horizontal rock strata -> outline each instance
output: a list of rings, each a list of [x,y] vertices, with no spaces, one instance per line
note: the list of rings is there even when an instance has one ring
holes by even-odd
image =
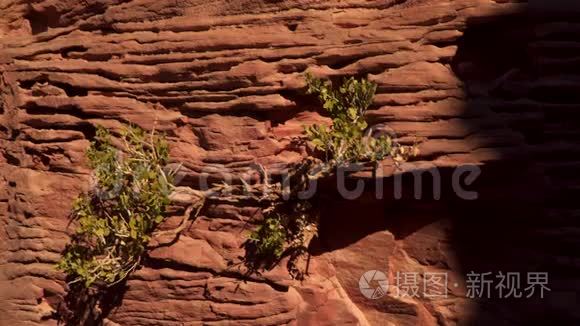
[[[525,173],[524,180],[539,180],[546,193],[515,203],[505,197],[530,186],[515,181],[503,189],[494,169],[482,191],[496,207],[546,203],[546,215],[528,226],[537,238],[552,244],[545,249],[555,260],[534,267],[545,271],[560,266],[577,271],[577,209],[573,204],[577,194],[578,142],[577,122],[578,94],[579,25],[565,18],[537,22],[526,16],[527,3],[505,0],[388,0],[382,1],[244,0],[230,1],[74,0],[0,0],[0,40],[0,325],[57,325],[55,312],[65,293],[64,276],[53,268],[69,238],[68,216],[73,199],[88,187],[90,174],[84,154],[98,124],[117,131],[127,123],[167,133],[174,163],[182,163],[181,186],[198,187],[197,178],[206,171],[214,182],[229,177],[220,172],[226,167],[231,175],[249,174],[255,162],[272,169],[303,158],[306,149],[293,147],[292,138],[301,135],[304,124],[326,122],[313,98],[304,95],[304,71],[327,77],[367,76],[378,85],[378,93],[368,116],[378,131],[392,133],[404,144],[418,143],[421,155],[405,169],[440,167],[446,169],[472,164]],[[388,202],[365,201],[363,226],[348,227],[361,210],[339,203],[325,214],[341,222],[320,236],[320,252],[312,254],[308,277],[303,283],[292,279],[284,266],[251,277],[240,263],[246,233],[260,218],[256,208],[222,203],[210,205],[174,245],[154,250],[146,265],[132,276],[122,302],[106,319],[110,325],[421,325],[468,323],[477,313],[476,303],[466,298],[462,256],[449,238],[450,218],[457,210],[452,204],[412,203],[395,215],[395,222],[382,225],[384,211],[393,209]],[[446,272],[453,287],[447,299],[399,298],[392,293],[377,302],[364,298],[357,288],[360,275],[370,269],[384,270],[392,283],[397,271]],[[569,274],[554,280],[554,292],[561,298],[573,297],[579,291]],[[392,180],[393,165],[385,161],[384,178]],[[177,223],[170,217],[165,228]],[[498,320],[510,320],[500,312]]]

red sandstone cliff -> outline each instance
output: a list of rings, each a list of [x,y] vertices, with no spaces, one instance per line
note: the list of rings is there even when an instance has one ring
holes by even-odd
[[[550,216],[551,229],[527,231],[525,227],[539,224],[520,219],[541,212],[542,194],[522,192],[547,179],[560,192],[573,187],[577,161],[564,159],[564,153],[578,153],[572,116],[578,97],[570,94],[578,85],[578,43],[568,39],[579,35],[579,27],[562,20],[535,22],[523,17],[528,4],[505,0],[383,0],[315,1],[311,0],[163,1],[139,0],[1,0],[0,13],[0,325],[55,325],[54,312],[65,294],[64,276],[53,269],[72,229],[66,227],[72,201],[87,185],[89,172],[83,155],[97,124],[118,130],[125,123],[163,130],[170,136],[172,160],[184,164],[183,186],[195,186],[193,180],[207,167],[218,163],[242,173],[255,161],[264,165],[297,160],[304,154],[290,147],[290,138],[301,134],[303,124],[321,120],[313,100],[303,95],[303,72],[307,69],[320,76],[366,75],[380,86],[370,117],[374,123],[389,123],[403,142],[419,141],[421,153],[417,163],[430,162],[431,166],[449,168],[469,163],[492,167],[481,189],[484,200],[475,210],[452,201],[385,201],[337,202],[327,212],[305,282],[291,280],[284,266],[247,278],[239,262],[248,225],[256,222],[255,208],[221,204],[209,207],[174,245],[152,252],[150,262],[132,276],[122,302],[106,319],[112,325],[409,325],[462,324],[476,320],[511,323],[553,314],[573,318],[578,285],[565,274],[555,282],[552,300],[518,304],[506,312],[492,305],[490,318],[476,302],[465,298],[465,275],[477,258],[509,251],[507,260],[533,270],[551,270],[554,265],[577,271],[579,262],[573,253],[557,251],[553,262],[542,265],[550,248],[576,248],[573,205],[556,203],[537,219]],[[375,301],[364,298],[357,287],[360,275],[371,269],[384,270],[392,281],[397,271],[448,272],[450,297],[444,299],[387,297]],[[517,217],[517,229],[471,227],[467,242],[450,238],[462,226],[451,221],[459,215],[477,219]],[[562,241],[541,251],[516,238],[531,233],[535,239]],[[509,266],[501,259],[489,263],[497,270]],[[529,157],[548,158],[534,165]],[[393,170],[387,164],[386,179]]]

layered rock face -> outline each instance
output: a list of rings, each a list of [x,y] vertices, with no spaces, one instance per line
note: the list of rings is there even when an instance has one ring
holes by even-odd
[[[256,206],[211,203],[174,244],[154,250],[143,267],[132,276],[121,294],[123,300],[107,313],[105,323],[112,325],[392,325],[514,324],[543,321],[578,322],[578,221],[577,198],[578,106],[578,26],[567,16],[534,16],[534,5],[506,0],[358,0],[334,1],[290,0],[178,1],[124,0],[2,0],[0,23],[0,213],[0,325],[55,325],[66,291],[64,276],[53,268],[72,231],[68,217],[74,197],[89,187],[90,172],[83,154],[99,125],[118,131],[126,123],[167,133],[173,162],[182,164],[180,186],[199,188],[199,177],[207,172],[214,183],[252,174],[256,162],[274,171],[278,165],[299,161],[307,153],[291,141],[302,134],[303,125],[325,121],[314,99],[304,95],[304,71],[327,77],[367,76],[379,86],[369,118],[380,129],[391,128],[401,143],[418,143],[421,154],[403,170],[439,171],[443,186],[440,201],[428,190],[421,199],[413,199],[414,179],[403,178],[403,199],[397,200],[392,191],[398,173],[388,161],[384,165],[385,195],[379,201],[369,192],[357,201],[344,201],[332,193],[322,213],[320,236],[313,241],[305,280],[292,279],[284,262],[272,270],[251,273],[240,263],[247,232],[262,219]],[[467,297],[467,272],[481,272],[550,272],[550,290],[544,298],[475,300]],[[447,278],[447,296],[399,296],[398,271],[419,274],[418,287],[423,289],[426,273],[444,273]],[[451,187],[454,171],[469,164],[482,169],[474,188],[480,194],[476,200],[465,200]],[[368,270],[384,271],[391,285],[385,296],[368,300],[359,289],[359,278]],[[169,229],[179,221],[170,217],[164,227]],[[172,213],[179,216],[184,209],[175,206]]]

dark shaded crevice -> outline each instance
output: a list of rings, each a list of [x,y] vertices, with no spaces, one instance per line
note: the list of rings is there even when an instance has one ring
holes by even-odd
[[[51,82],[51,84],[65,91],[65,92],[68,97],[87,96],[88,94],[88,90],[83,88],[74,86],[69,84],[56,82]]]
[[[21,131],[18,129],[11,129],[10,131],[10,135],[9,139],[11,140],[15,140],[20,135]]]
[[[31,8],[28,14],[23,17],[29,22],[31,29],[32,34],[34,35],[45,32],[50,28],[58,27],[60,14],[57,12],[56,7],[52,6],[45,9],[45,11],[41,12],[36,11]]]
[[[39,84],[51,85],[63,90],[68,97],[85,96],[89,95],[87,89],[75,86],[65,83],[50,81],[46,75],[43,75],[37,78],[29,80],[24,80],[19,82],[19,86],[24,89],[31,90],[33,89],[34,85]],[[35,93],[33,90],[33,95],[38,96],[44,95],[40,93]]]
[[[94,138],[96,134],[96,129],[94,125],[89,122],[83,121],[83,122],[72,124],[58,124],[36,123],[27,123],[26,125],[30,127],[40,129],[63,130],[69,130],[78,131],[83,133],[85,139],[89,139],[90,140]],[[39,120],[35,122],[40,122]]]
[[[366,58],[366,56],[352,56],[354,57],[349,57],[337,58],[333,60],[323,63],[324,62],[319,62],[319,64],[325,64],[330,68],[336,70],[338,70],[344,68],[357,62],[362,59]]]
[[[288,29],[289,30],[293,32],[295,32],[297,29],[299,25],[298,23],[289,23],[286,25]]]
[[[29,147],[25,147],[24,150],[26,154],[31,156],[34,157],[38,157],[44,167],[49,167],[50,165],[50,159],[49,155],[51,154],[50,152],[44,153],[33,149]],[[62,153],[62,150],[58,152]]]
[[[14,166],[20,166],[20,160],[16,157],[9,153],[4,151],[2,154],[4,157],[7,163]]]
[[[267,111],[256,111],[251,103],[246,106],[238,106],[224,112],[214,112],[225,116],[236,117],[249,117],[259,122],[270,122],[272,127],[275,127],[288,121],[300,114],[302,114],[306,111],[313,111],[318,109],[318,107],[313,106],[311,101],[305,101],[305,96],[301,95],[299,91],[289,91],[285,90],[278,93],[283,97],[296,103],[295,107],[301,109],[275,109]],[[201,119],[207,116],[213,112],[199,111],[194,111],[187,109],[181,109],[180,113],[188,117],[196,119]],[[309,103],[303,106],[302,103]]]
[[[96,69],[79,70],[73,71],[57,70],[53,71],[59,74],[71,74],[88,75],[92,74],[110,81],[117,82],[122,82],[125,76],[117,74],[117,73],[104,70],[103,69],[95,68]],[[24,68],[19,71],[26,72],[31,72],[35,73],[44,72],[41,70]],[[37,80],[35,79],[41,80],[49,78],[46,75],[42,74],[40,76],[31,80]],[[50,53],[48,52],[40,52],[36,54]]]
[[[250,116],[254,119],[258,121],[263,122],[268,121],[269,112],[254,112],[253,113],[251,109],[247,109],[243,110],[240,109],[231,111],[223,112],[214,112],[217,113],[233,117],[246,117]],[[194,111],[187,109],[181,109],[180,113],[190,118],[196,119],[200,119],[208,116],[212,112],[198,111]]]
[[[57,108],[43,106],[38,104],[34,102],[30,102],[24,106],[25,112],[30,115],[36,115],[59,114],[67,114],[83,120],[95,119],[102,118],[102,116],[81,111],[76,105],[64,105]]]
[[[55,81],[50,79],[49,75],[45,74],[41,74],[34,78],[30,79],[26,79],[18,81],[18,84],[20,88],[28,90],[32,90],[36,84],[47,85],[51,85],[63,90],[68,97],[84,96],[88,96],[88,89],[63,82]],[[100,90],[97,87],[96,90]],[[33,94],[34,95],[40,95],[38,94]]]
[[[22,80],[18,82],[20,88],[30,90],[37,82],[40,83],[44,83],[48,82],[48,78],[47,75],[42,75],[38,77],[33,79],[27,80]]]
[[[352,39],[348,40],[345,40],[344,43],[346,45],[354,45],[364,43],[364,41],[360,39]]]
[[[269,56],[259,55],[258,54],[257,59],[266,63],[277,63],[285,59],[293,59],[297,60],[302,59],[308,59],[312,57],[313,56],[320,55],[321,51],[307,50],[307,52],[305,53],[296,53],[296,54],[280,56],[275,54],[276,53],[267,55]]]
[[[79,46],[73,46],[65,48],[61,50],[61,56],[64,58],[70,58],[70,54],[74,52],[75,53],[80,53],[85,52],[89,49],[84,46],[77,45]]]
[[[438,40],[440,41],[435,41],[425,42],[426,45],[432,45],[442,49],[443,48],[450,46],[456,46],[457,44],[457,40]]]

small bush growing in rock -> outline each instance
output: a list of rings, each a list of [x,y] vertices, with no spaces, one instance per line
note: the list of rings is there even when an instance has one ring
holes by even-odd
[[[331,126],[317,125],[306,126],[304,131],[307,140],[321,154],[319,159],[310,157],[297,164],[291,173],[298,182],[292,183],[291,195],[284,205],[275,205],[266,211],[276,213],[267,215],[262,225],[250,235],[250,240],[254,245],[259,256],[270,256],[274,259],[279,259],[285,252],[295,250],[304,251],[307,243],[317,229],[317,218],[311,208],[314,206],[310,201],[298,198],[297,193],[307,188],[309,181],[333,175],[337,168],[358,163],[369,163],[376,164],[389,156],[398,164],[417,154],[417,148],[413,146],[404,146],[397,143],[389,136],[382,136],[375,138],[371,135],[372,131],[365,118],[365,113],[371,104],[377,88],[376,84],[364,79],[358,80],[352,77],[344,80],[343,84],[337,88],[329,81],[324,81],[307,74],[307,93],[317,95],[323,107],[332,120]]]
[[[381,135],[378,139],[371,135],[372,131],[365,118],[365,113],[372,103],[377,85],[365,79],[358,80],[353,77],[344,80],[343,84],[339,88],[334,87],[330,81],[323,81],[307,73],[306,77],[308,88],[307,92],[318,96],[325,110],[330,116],[332,123],[330,127],[322,125],[312,125],[305,128],[306,136],[313,146],[325,154],[325,160],[333,163],[338,166],[354,163],[377,162],[390,156],[397,162],[405,161],[412,155],[416,155],[416,147],[401,146],[393,142],[390,136]]]
[[[257,244],[256,251],[256,255],[262,257],[270,257],[279,258],[283,253],[285,249],[286,239],[286,231],[284,226],[281,221],[281,217],[278,215],[266,219],[263,224],[250,234],[249,239],[252,242]]]
[[[140,263],[153,230],[163,221],[171,189],[171,176],[162,171],[168,159],[168,146],[165,140],[154,133],[147,133],[138,128],[130,127],[123,132],[121,139],[124,146],[124,154],[112,145],[110,134],[104,129],[99,128],[95,139],[86,153],[90,166],[94,171],[94,185],[90,192],[80,195],[74,203],[72,215],[78,226],[70,244],[66,248],[58,267],[72,278],[71,283],[82,282],[86,288],[94,284],[109,286],[124,280]]]

